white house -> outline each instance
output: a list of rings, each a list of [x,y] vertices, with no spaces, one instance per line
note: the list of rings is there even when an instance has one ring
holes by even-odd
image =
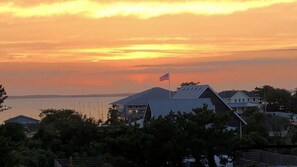
[[[262,106],[260,102],[260,97],[255,94],[255,93],[251,91],[251,92],[243,90],[230,90],[228,91],[224,91],[219,93],[219,96],[235,111],[240,114],[249,108],[256,108],[261,110]]]

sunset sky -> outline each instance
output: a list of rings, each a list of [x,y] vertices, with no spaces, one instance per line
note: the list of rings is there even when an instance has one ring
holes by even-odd
[[[217,91],[229,89],[244,89],[251,90],[257,86],[270,85],[291,90],[297,87],[297,0],[197,0],[164,0],[160,1],[152,0],[129,0],[123,1],[105,0],[11,0],[0,2],[0,81],[9,95],[48,94],[79,94],[136,92],[156,86],[167,88],[168,82],[160,82],[158,78],[169,71],[171,75],[171,88],[175,89],[182,82],[192,81],[210,85]]]

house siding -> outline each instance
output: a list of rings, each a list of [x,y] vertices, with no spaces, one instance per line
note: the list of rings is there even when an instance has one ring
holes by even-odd
[[[231,97],[231,103],[245,103],[249,102],[248,99],[249,99],[248,96],[247,96],[243,93],[239,91],[235,94],[235,95]]]
[[[220,112],[225,111],[230,111],[229,107],[218,97],[217,96],[210,88],[207,88],[202,94],[200,97],[201,98],[210,98],[211,100],[211,101],[215,107],[215,110]]]

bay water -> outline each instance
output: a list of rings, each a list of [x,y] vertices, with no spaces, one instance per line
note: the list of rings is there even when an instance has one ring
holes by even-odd
[[[100,119],[104,121],[107,119],[108,108],[110,107],[110,103],[114,101],[118,100],[125,97],[74,97],[76,98],[70,97],[72,98],[10,98],[6,99],[4,104],[11,107],[11,109],[1,112],[0,113],[0,123],[8,119],[19,115],[23,115],[34,118],[40,120],[39,114],[40,114],[42,109],[71,109],[75,110],[84,115],[95,118],[96,120]]]

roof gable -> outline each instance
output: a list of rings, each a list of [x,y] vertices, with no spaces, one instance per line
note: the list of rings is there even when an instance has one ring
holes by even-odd
[[[165,100],[169,99],[169,91],[165,89],[159,87],[155,87],[139,93],[137,93],[135,94],[119,100],[111,103],[113,105],[145,105],[151,100]],[[171,91],[171,96],[176,92],[174,92]]]
[[[247,96],[244,92],[240,91],[238,91],[230,98],[237,96],[238,95],[242,95],[246,97],[247,98],[249,98],[249,96]]]
[[[260,96],[257,96],[255,91],[249,91],[243,90],[241,91],[249,97],[249,98],[258,97]]]
[[[219,93],[219,96],[222,98],[232,98],[236,93],[241,92],[246,96],[250,98],[254,97],[258,97],[255,93],[254,91],[238,90],[226,90],[228,91],[223,91]]]
[[[219,93],[218,93],[221,98],[230,98],[236,94],[238,92],[234,90],[230,90],[232,91],[223,91]]]

